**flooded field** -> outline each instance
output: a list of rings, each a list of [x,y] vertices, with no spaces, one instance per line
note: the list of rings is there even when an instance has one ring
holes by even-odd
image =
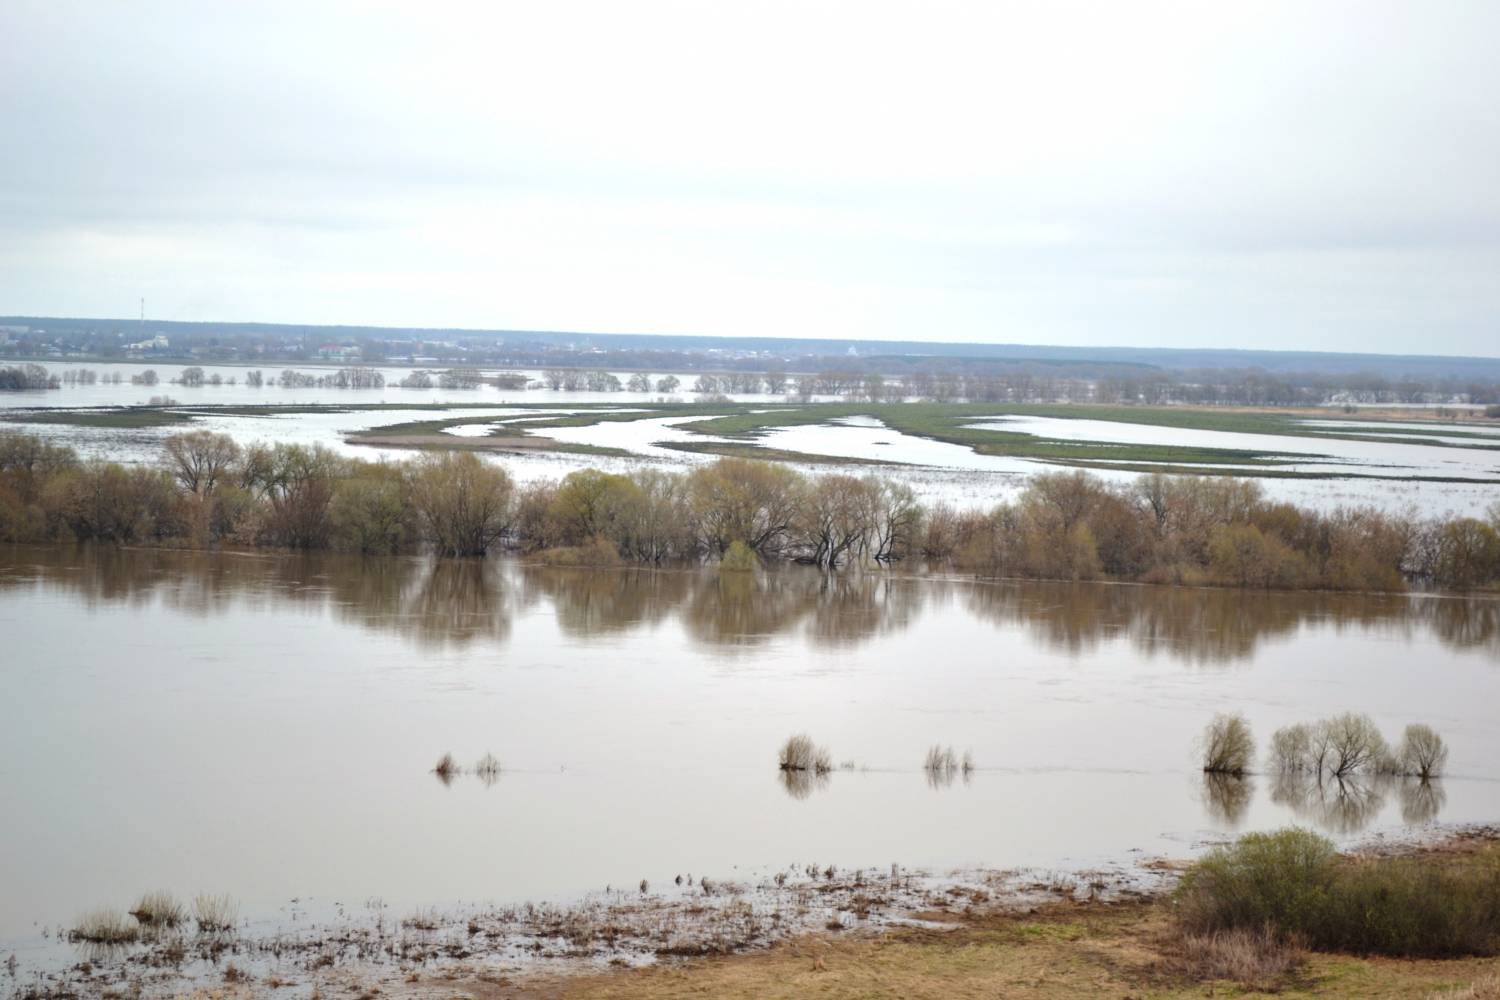
[[[472,439],[509,431],[507,424],[593,408],[597,412],[637,411],[635,418],[538,429],[537,433],[571,452],[544,447],[488,456],[521,481],[558,477],[586,466],[621,472],[644,465],[675,469],[715,460],[717,449],[778,458],[811,473],[849,462],[880,463],[891,477],[909,485],[924,502],[986,507],[1015,496],[1032,476],[1064,466],[1089,449],[1081,463],[1103,478],[1124,482],[1151,468],[1216,471],[1256,477],[1269,497],[1323,510],[1343,505],[1373,505],[1395,513],[1415,508],[1428,515],[1482,515],[1500,496],[1500,430],[1481,421],[1349,420],[1259,413],[1249,420],[1257,432],[1133,422],[1127,408],[1104,420],[1082,407],[1050,407],[1058,416],[1011,414],[962,420],[955,427],[1047,443],[1041,455],[992,453],[930,433],[899,429],[876,416],[850,412],[847,399],[824,421],[765,427],[750,434],[727,437],[691,427],[705,419],[680,406],[662,415],[658,393],[477,389],[401,389],[394,384],[409,369],[383,369],[388,385],[372,390],[243,385],[244,368],[222,367],[205,370],[240,384],[196,387],[130,385],[128,377],[144,364],[54,366],[123,373],[122,384],[69,384],[56,391],[9,393],[0,402],[11,408],[99,407],[144,404],[152,395],[171,395],[180,423],[129,427],[27,422],[27,413],[11,413],[13,425],[75,447],[84,456],[136,463],[157,461],[165,437],[194,427],[225,433],[240,441],[315,444],[367,459],[413,454],[421,442],[387,439],[378,448],[350,436],[417,421],[450,421],[441,436]],[[793,403],[787,396],[736,395],[732,404],[755,414]],[[305,412],[215,412],[211,406],[328,406]],[[180,375],[181,366],[158,366],[163,380]],[[683,391],[671,399],[690,403],[702,397]],[[307,374],[331,373],[332,367],[301,366]],[[523,371],[537,385],[543,373]],[[1215,455],[1202,465],[1193,455]]]
[[[834,864],[840,869],[1083,868],[1161,854],[1181,856],[1232,832],[1303,822],[1341,839],[1500,817],[1500,737],[1491,715],[1500,691],[1500,601],[1414,596],[1290,595],[1131,586],[994,583],[789,570],[752,576],[696,571],[563,572],[515,563],[11,547],[0,550],[0,619],[8,638],[0,679],[0,783],[4,788],[0,949],[34,965],[57,961],[56,932],[100,904],[125,908],[150,889],[233,894],[245,919],[266,927],[378,903],[398,919],[426,907],[573,899],[609,886],[668,885],[679,875],[753,881],[789,865]],[[1287,784],[1266,776],[1207,785],[1194,767],[1193,742],[1211,715],[1243,710],[1263,747],[1273,728],[1342,711],[1368,712],[1392,738],[1410,721],[1433,724],[1452,745],[1451,774],[1437,785],[1367,780],[1340,787]],[[785,782],[774,761],[781,741],[802,730],[829,748],[839,768],[819,780]],[[973,752],[974,773],[933,777],[921,765],[933,743]],[[448,751],[462,771],[442,781],[432,767]],[[499,771],[474,772],[487,753]]]

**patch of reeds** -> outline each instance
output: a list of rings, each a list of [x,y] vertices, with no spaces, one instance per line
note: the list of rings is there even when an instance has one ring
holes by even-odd
[[[498,779],[501,772],[501,766],[499,761],[493,754],[487,753],[474,765],[473,773],[487,785],[493,785]]]
[[[794,772],[808,772],[816,774],[827,774],[833,770],[832,755],[827,748],[816,745],[808,735],[804,733],[790,736],[783,745],[778,756],[779,770]]]
[[[192,904],[193,918],[200,933],[212,934],[232,931],[237,924],[239,912],[238,904],[229,894],[205,894],[201,893],[194,897]]]

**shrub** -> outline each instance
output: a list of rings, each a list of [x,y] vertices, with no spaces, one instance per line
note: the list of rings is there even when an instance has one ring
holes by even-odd
[[[924,770],[930,773],[951,774],[959,769],[959,761],[951,747],[945,748],[936,744],[929,748],[925,757],[923,766]]]
[[[492,784],[498,777],[501,771],[501,766],[499,760],[491,754],[487,753],[474,766],[473,773],[488,784]]]
[[[1420,724],[1406,726],[1401,744],[1396,753],[1395,758],[1401,774],[1418,777],[1425,781],[1441,776],[1448,758],[1448,750],[1442,738],[1428,726]]]
[[[1338,874],[1319,923],[1312,928],[1308,938],[1318,947],[1332,950],[1407,956],[1446,957],[1493,954],[1500,943],[1500,870],[1491,862],[1487,871],[1477,872],[1467,866],[1451,867],[1440,858],[1414,857],[1363,861],[1344,866]]]
[[[543,563],[550,566],[565,567],[612,567],[621,565],[623,561],[614,545],[607,538],[597,537],[584,545],[569,547],[549,548],[543,550],[537,555]]]
[[[787,739],[779,753],[779,766],[782,771],[811,772],[821,774],[831,772],[833,768],[831,754],[827,748],[817,746],[807,734],[797,734]]]
[[[720,562],[719,567],[720,571],[743,572],[754,570],[756,564],[756,557],[753,551],[743,542],[739,540],[734,540],[726,551]]]
[[[433,769],[433,773],[437,775],[445,784],[454,777],[461,773],[461,768],[451,753],[445,753],[439,759]]]
[[[206,894],[200,893],[194,897],[191,906],[192,915],[199,933],[210,934],[233,931],[238,919],[239,909],[238,903],[228,894]]]
[[[176,927],[186,919],[185,907],[169,892],[158,891],[144,894],[129,914],[142,925],[153,927]]]
[[[1500,865],[1493,855],[1463,856],[1432,855],[1339,862],[1330,841],[1306,831],[1290,829],[1274,833],[1245,835],[1232,846],[1213,849],[1187,872],[1174,895],[1179,919],[1190,934],[1270,928],[1284,939],[1300,938],[1313,948],[1385,955],[1440,957],[1493,954],[1500,949]]]
[[[1369,716],[1354,713],[1346,713],[1321,723],[1328,750],[1326,764],[1333,776],[1342,777],[1358,771],[1373,768],[1387,752],[1386,742]]]
[[[1276,730],[1272,737],[1268,758],[1269,767],[1272,771],[1286,773],[1316,770],[1317,759],[1314,748],[1315,734],[1312,726],[1300,723]]]
[[[200,933],[218,933],[232,930],[238,919],[239,905],[227,894],[214,895],[208,894],[199,894],[194,899],[192,905],[193,917]]]
[[[67,935],[73,941],[100,944],[125,944],[135,941],[140,933],[138,927],[127,919],[126,915],[112,907],[103,907],[87,913]]]
[[[1254,758],[1254,744],[1249,725],[1242,715],[1219,714],[1215,717],[1206,729],[1202,737],[1203,770],[1209,773],[1242,776],[1249,768]]]
[[[1323,895],[1333,880],[1336,856],[1332,842],[1307,830],[1292,828],[1270,833],[1253,833],[1242,836],[1234,845],[1212,848],[1185,874],[1175,893],[1175,904],[1179,918],[1190,933],[1203,934],[1235,929],[1260,929],[1269,924],[1283,931],[1296,931],[1316,922]]]

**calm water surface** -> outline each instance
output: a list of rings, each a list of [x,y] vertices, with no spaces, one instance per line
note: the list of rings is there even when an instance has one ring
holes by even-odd
[[[0,940],[24,941],[99,904],[128,905],[143,890],[232,892],[251,918],[273,917],[293,899],[412,907],[461,901],[549,899],[688,872],[732,879],[798,861],[886,867],[1028,866],[1074,868],[1144,852],[1185,853],[1215,836],[1298,821],[1346,838],[1424,823],[1500,820],[1500,601],[1435,597],[1295,595],[1123,586],[988,583],[788,570],[750,577],[701,571],[560,572],[515,563],[0,547],[0,888]],[[1346,709],[1370,713],[1393,739],[1412,720],[1434,724],[1452,744],[1452,775],[1433,789],[1387,782],[1337,790],[1284,787],[1268,778],[1208,788],[1193,768],[1192,743],[1211,714],[1243,710],[1263,745],[1275,727]],[[855,768],[808,787],[785,787],[774,764],[778,743],[803,729]],[[933,742],[972,750],[980,769],[967,780],[930,784],[919,765]],[[490,751],[505,769],[492,784],[467,773],[444,785],[430,770],[445,750],[467,766]]]

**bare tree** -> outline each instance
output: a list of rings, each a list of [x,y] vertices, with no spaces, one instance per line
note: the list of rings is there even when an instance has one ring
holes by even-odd
[[[1372,719],[1365,714],[1346,713],[1320,723],[1328,748],[1325,764],[1331,774],[1340,777],[1371,767],[1387,752],[1385,741]]]
[[[168,437],[163,444],[167,469],[186,492],[198,494],[212,493],[228,476],[241,454],[240,446],[228,435],[200,430]]]

